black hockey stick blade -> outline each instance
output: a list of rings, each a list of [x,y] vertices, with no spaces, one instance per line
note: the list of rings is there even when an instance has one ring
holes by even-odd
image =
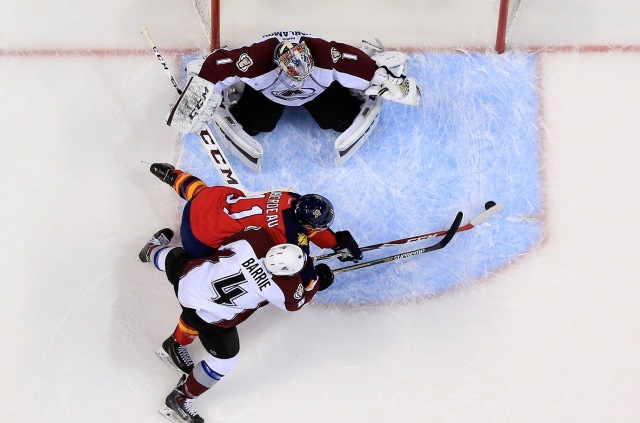
[[[348,266],[336,269],[332,269],[333,275],[345,272],[388,262],[412,257],[416,255],[438,250],[444,248],[452,239],[460,226],[463,216],[463,212],[458,212],[451,226],[447,231],[443,239],[437,243],[428,247],[418,249],[386,257],[371,261],[358,263]]]
[[[463,216],[463,212],[459,211],[454,221],[442,240],[441,240],[436,244],[432,246],[430,251],[440,249],[444,247],[449,243],[456,233],[461,223]]]

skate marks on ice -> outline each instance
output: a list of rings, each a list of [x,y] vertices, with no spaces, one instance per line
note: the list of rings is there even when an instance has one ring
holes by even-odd
[[[411,53],[408,73],[416,77],[423,91],[423,102],[418,108],[385,102],[374,134],[350,161],[339,167],[334,164],[333,142],[339,133],[319,129],[303,108],[289,108],[273,132],[256,136],[265,149],[263,167],[260,173],[253,172],[231,155],[229,159],[247,189],[290,186],[295,193],[320,193],[332,201],[337,211],[333,230],[349,229],[362,246],[447,228],[453,215],[460,209],[468,217],[482,213],[486,202],[492,200],[505,206],[503,211],[474,230],[458,234],[446,249],[414,258],[341,274],[332,288],[317,295],[316,302],[353,306],[398,303],[433,296],[487,276],[493,271],[507,266],[541,242],[544,227],[537,217],[542,213],[540,156],[538,130],[538,95],[535,54],[515,53],[501,54],[459,53]],[[183,144],[180,167],[201,177],[209,184],[221,184],[195,137],[187,136]],[[365,253],[364,260],[374,260],[394,252],[390,248],[386,252],[370,251]],[[314,255],[327,251],[311,249]],[[400,245],[395,252],[408,251]]]

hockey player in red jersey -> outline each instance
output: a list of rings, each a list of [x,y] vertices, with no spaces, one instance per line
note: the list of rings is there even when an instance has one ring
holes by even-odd
[[[272,131],[281,117],[286,106],[303,106],[322,129],[331,129],[342,133],[335,143],[339,161],[343,161],[358,148],[376,124],[382,99],[413,105],[419,104],[420,92],[414,79],[404,75],[406,59],[405,53],[387,51],[380,44],[364,43],[361,49],[340,42],[330,41],[299,31],[278,31],[264,36],[251,45],[234,49],[220,48],[204,59],[191,62],[187,68],[190,79],[183,94],[167,119],[166,123],[184,133],[196,132],[208,121],[214,120],[222,142],[245,163],[256,166],[262,154],[262,148],[253,137],[259,133]]]
[[[359,261],[362,257],[362,253],[357,243],[349,231],[332,231],[329,227],[334,219],[334,210],[332,204],[325,198],[317,194],[302,195],[294,193],[277,191],[248,196],[240,190],[225,186],[208,187],[203,181],[187,172],[183,172],[166,163],[153,163],[149,170],[161,180],[171,186],[187,202],[183,211],[180,232],[184,249],[193,257],[205,257],[212,254],[226,238],[248,227],[263,227],[275,242],[296,244],[309,256],[309,240],[321,248],[330,248],[339,253],[338,259],[342,261]],[[308,281],[316,278],[312,265],[308,265],[301,274]]]
[[[236,326],[252,315],[257,309],[270,303],[286,311],[297,311],[310,302],[316,293],[329,287],[333,281],[333,274],[327,265],[321,264],[317,266],[318,279],[306,284],[299,274],[308,262],[306,254],[296,244],[276,244],[267,230],[260,228],[249,228],[229,238],[210,256],[203,258],[192,258],[182,248],[168,246],[174,233],[168,228],[156,232],[138,254],[141,262],[150,262],[159,270],[164,271],[174,290],[182,309],[179,321],[172,335],[167,338],[156,352],[159,357],[182,374],[179,383],[167,397],[161,413],[173,422],[198,423],[205,422],[196,412],[192,404],[195,399],[214,385],[235,367],[239,350],[239,340]],[[197,336],[210,355],[195,365],[187,349]]]

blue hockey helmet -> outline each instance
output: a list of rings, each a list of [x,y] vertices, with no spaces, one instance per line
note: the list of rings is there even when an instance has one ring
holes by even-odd
[[[300,197],[296,202],[294,211],[296,217],[301,224],[317,231],[326,229],[333,223],[334,217],[334,209],[332,204],[329,200],[322,196],[317,194],[307,194]]]

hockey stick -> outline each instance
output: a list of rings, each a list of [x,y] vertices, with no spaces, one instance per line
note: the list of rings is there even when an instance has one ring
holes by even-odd
[[[170,79],[178,94],[182,94],[182,90],[179,87],[177,82],[174,78],[168,66],[161,55],[150,36],[148,32],[148,28],[146,26],[142,26],[140,31],[144,37],[145,37],[163,68]]]
[[[459,229],[462,220],[463,214],[462,212],[458,212],[454,221],[449,229],[445,233],[444,238],[437,243],[429,247],[422,248],[390,256],[367,262],[360,263],[336,269],[332,269],[333,275],[345,272],[388,262],[412,257],[416,255],[435,251],[444,248],[451,240]]]
[[[235,172],[231,166],[220,146],[211,132],[207,124],[204,129],[200,130],[197,134],[202,146],[203,146],[217,171],[226,185],[239,189],[245,192],[252,192],[245,189],[237,177]],[[166,63],[149,35],[147,26],[142,26],[140,31],[148,42],[157,58],[179,94],[183,94]]]
[[[444,230],[435,232],[409,237],[367,246],[361,247],[361,251],[365,252],[395,245],[400,245],[412,242],[424,240],[445,235],[449,231]],[[465,225],[458,228],[456,232],[462,232],[473,228],[480,225],[490,217],[501,211],[505,207],[501,204],[495,204],[489,208]],[[334,257],[340,254],[339,252],[334,252],[320,255],[314,257],[314,261],[319,261]]]

